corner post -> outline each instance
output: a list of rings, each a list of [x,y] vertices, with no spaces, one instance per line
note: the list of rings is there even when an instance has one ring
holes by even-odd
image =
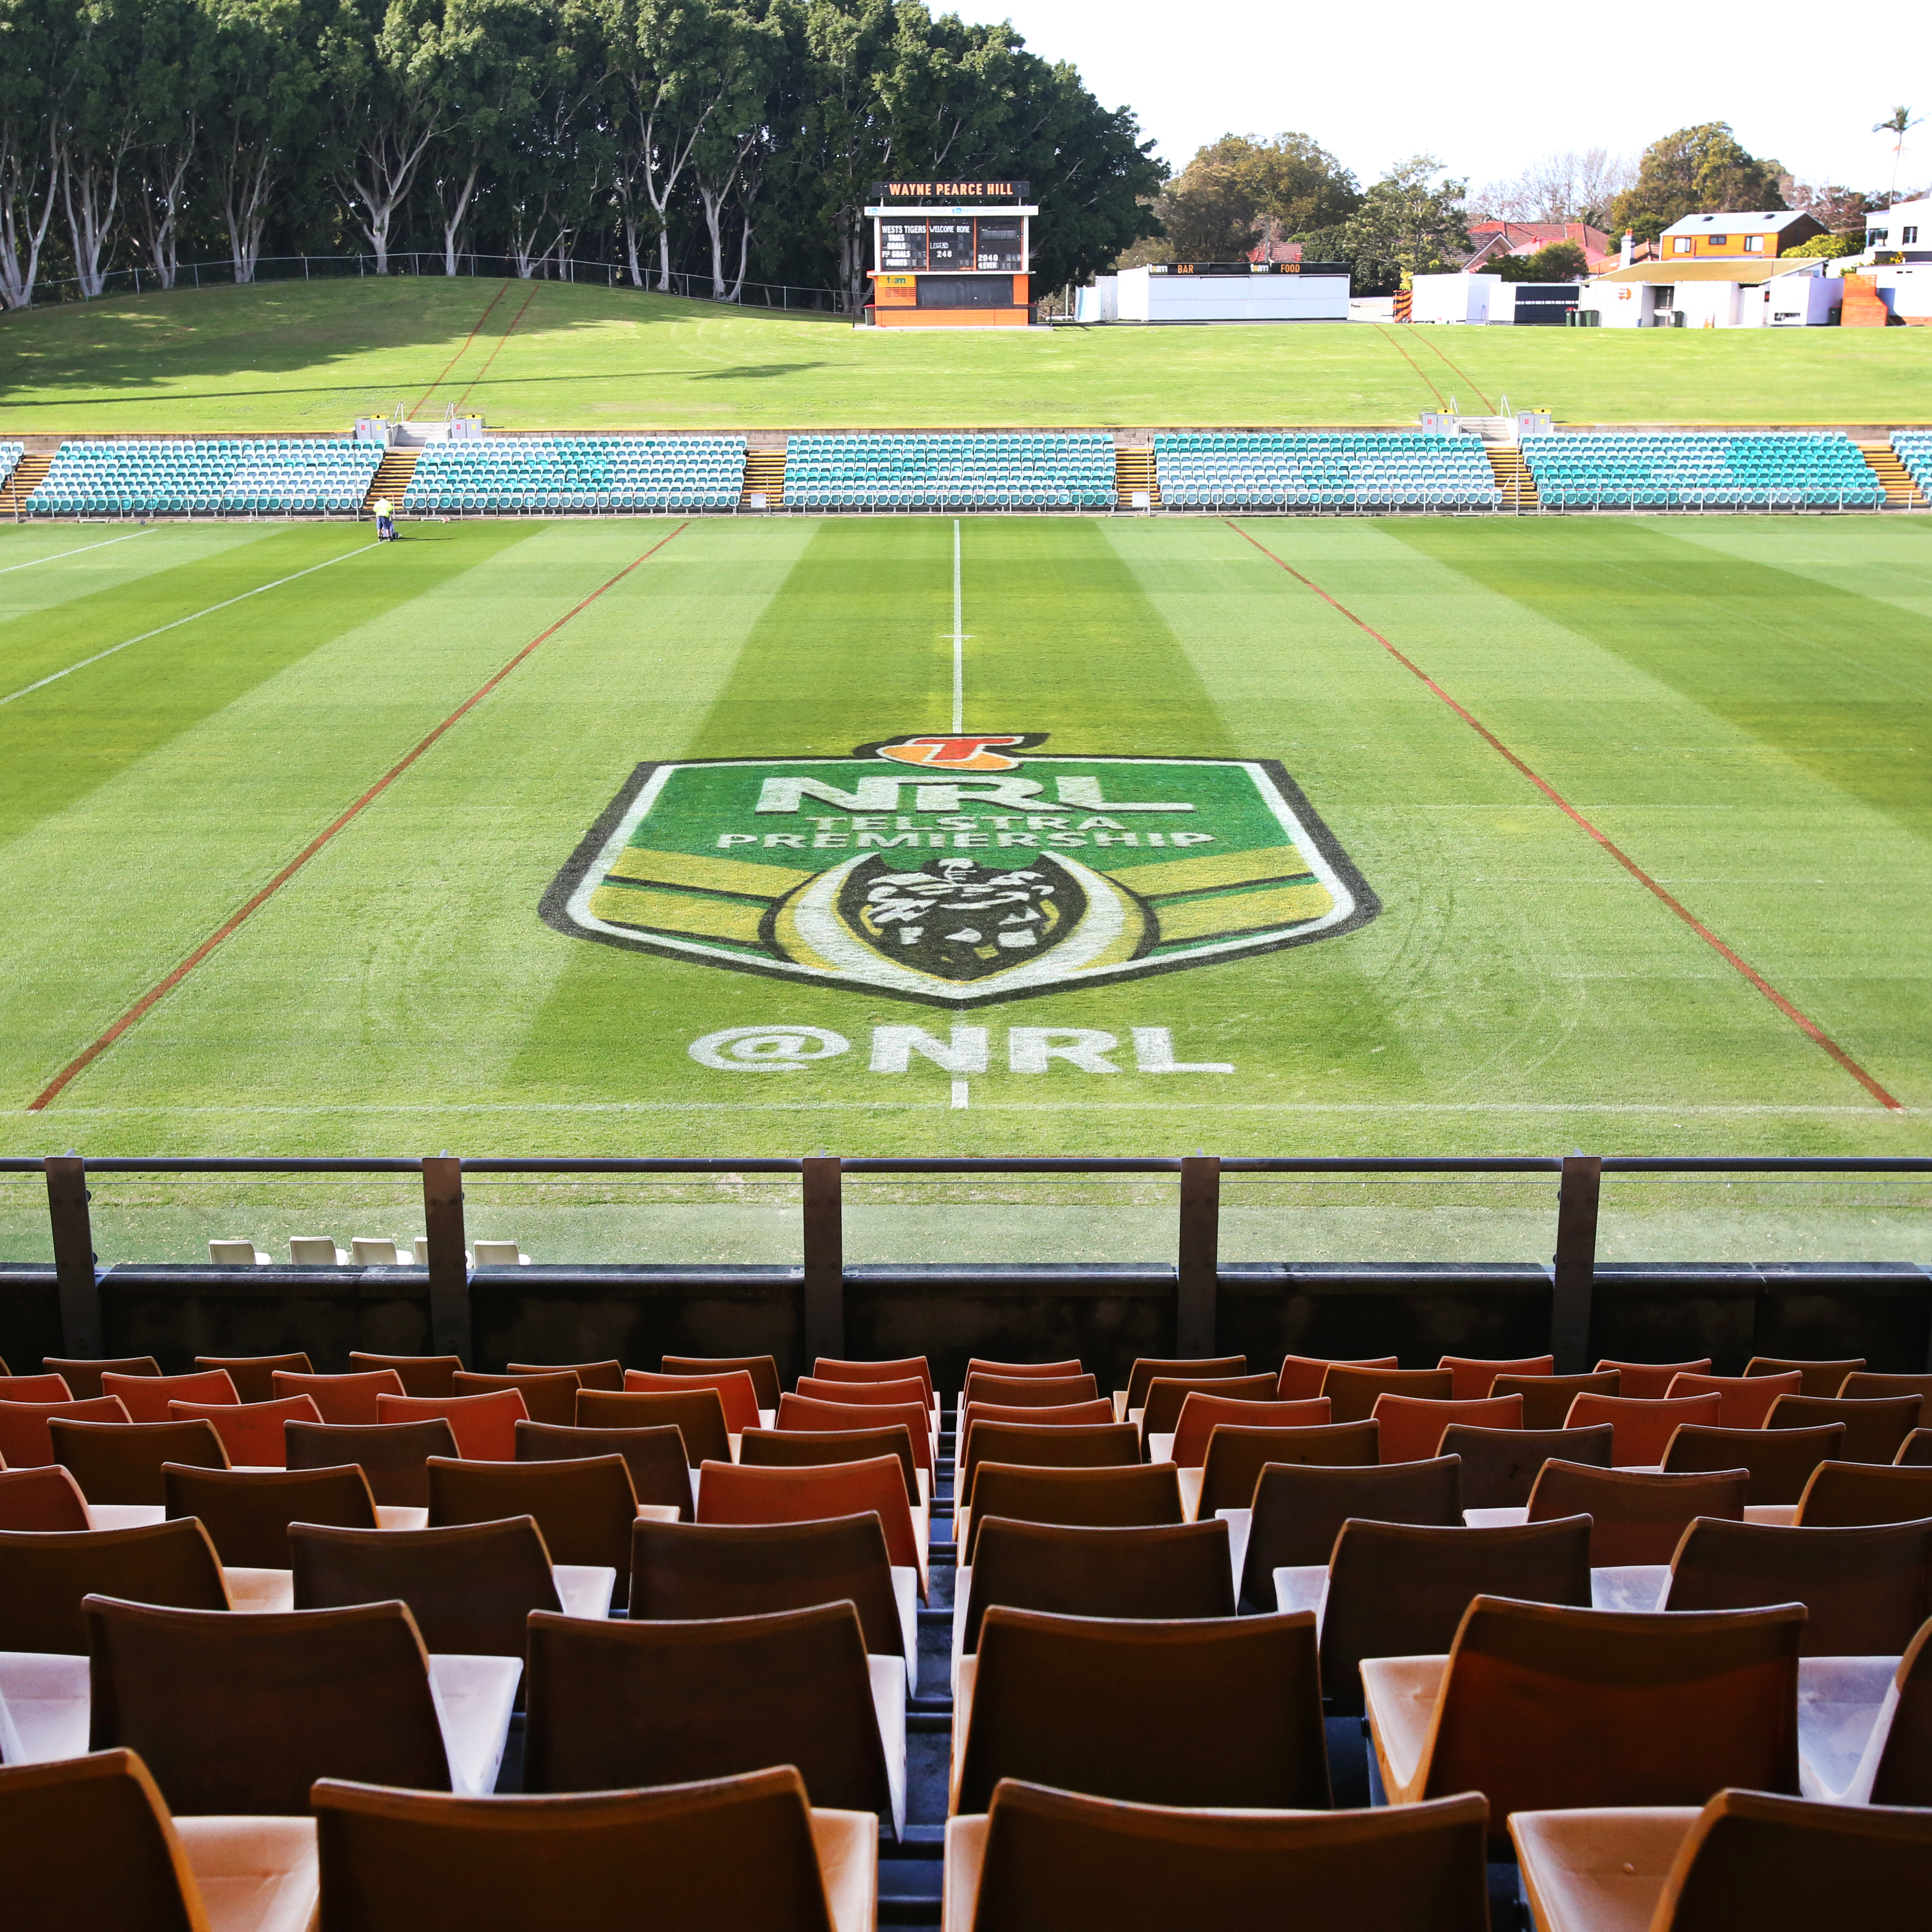
[[[1581,1373],[1587,1369],[1602,1163],[1600,1156],[1568,1156],[1563,1160],[1556,1250],[1553,1262],[1551,1346],[1558,1374]]]
[[[448,1155],[422,1159],[422,1168],[428,1260],[431,1346],[436,1353],[459,1355],[466,1364],[472,1363],[472,1338],[460,1159]]]
[[[1216,1345],[1220,1168],[1219,1156],[1184,1156],[1181,1161],[1177,1275],[1176,1354],[1181,1357],[1212,1355]]]
[[[83,1160],[75,1154],[47,1157],[45,1168],[63,1348],[68,1354],[77,1359],[104,1356],[104,1326]]]
[[[843,1293],[842,1168],[838,1156],[815,1156],[802,1160],[802,1237],[804,1346],[808,1366],[821,1354],[838,1358],[845,1348]]]

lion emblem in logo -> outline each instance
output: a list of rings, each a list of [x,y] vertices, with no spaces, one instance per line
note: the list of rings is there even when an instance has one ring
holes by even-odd
[[[1085,909],[1084,896],[1077,882],[1065,872],[987,868],[968,858],[945,858],[918,871],[892,870],[882,857],[855,868],[844,884],[841,910],[846,920],[884,953],[932,974],[956,981],[979,979],[1036,956],[1076,927]]]

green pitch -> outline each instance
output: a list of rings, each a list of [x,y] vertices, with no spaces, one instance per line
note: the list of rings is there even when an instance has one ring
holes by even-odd
[[[1564,422],[1898,424],[1932,418],[1932,330],[1720,331],[1388,328],[1362,324],[947,333],[856,330],[836,317],[789,315],[584,286],[430,277],[190,290],[16,314],[0,320],[0,436],[22,434],[341,432],[358,414],[394,410],[440,417],[450,405],[508,429],[752,427],[1406,424],[1454,400],[1469,413],[1511,405],[1551,408]]]
[[[392,548],[348,527],[69,526],[1,532],[0,1078],[7,1151],[862,1153],[1706,1150],[1924,1152],[1932,1082],[1932,531],[1918,520],[964,520],[956,646],[951,520],[514,522],[418,526]],[[777,906],[851,860],[976,882],[1021,866],[1059,884],[1058,929],[1000,952],[993,923],[923,938],[872,940],[856,915],[788,950]],[[952,734],[956,660],[965,732],[1020,740],[992,778],[856,748]],[[676,815],[625,821],[645,764],[697,773]],[[608,931],[568,915],[578,888],[622,899]]]

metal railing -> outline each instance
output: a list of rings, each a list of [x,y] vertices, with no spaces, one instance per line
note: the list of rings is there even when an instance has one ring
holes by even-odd
[[[1639,1156],[1035,1157],[571,1157],[84,1156],[72,1154],[43,1159],[0,1157],[0,1174],[44,1173],[62,1331],[68,1354],[81,1357],[102,1351],[101,1280],[91,1222],[89,1177],[115,1174],[381,1174],[419,1177],[428,1256],[409,1274],[427,1282],[430,1329],[438,1351],[470,1357],[471,1324],[464,1183],[465,1175],[799,1176],[801,1184],[801,1280],[807,1355],[840,1353],[844,1336],[845,1176],[1175,1175],[1179,1186],[1174,1262],[1177,1353],[1205,1354],[1214,1347],[1223,1176],[1551,1175],[1558,1184],[1549,1279],[1552,1296],[1550,1346],[1561,1368],[1582,1366],[1589,1332],[1603,1178],[1606,1175],[1932,1174],[1932,1158],[1905,1156]]]
[[[520,270],[513,256],[464,253],[455,257],[460,277],[552,280],[640,292],[659,292],[726,306],[839,314],[855,313],[856,306],[849,290],[746,280],[735,301],[714,293],[711,276],[673,271],[669,290],[659,290],[656,271],[645,269],[641,289],[632,283],[627,263],[572,257],[546,257]],[[382,272],[374,254],[260,257],[246,276],[238,276],[232,259],[182,263],[176,270],[173,286],[176,290],[387,274],[445,279],[447,259],[441,250],[392,251]],[[160,292],[166,285],[154,269],[134,266],[107,272],[98,295],[86,296],[76,277],[37,282],[33,305],[40,305],[44,295],[60,303],[104,298],[112,294]]]

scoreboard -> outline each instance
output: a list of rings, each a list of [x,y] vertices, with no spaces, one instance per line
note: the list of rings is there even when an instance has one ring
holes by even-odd
[[[880,326],[1024,326],[1028,320],[1029,222],[1036,209],[1026,202],[1027,182],[876,183],[873,204],[864,211],[874,226],[872,320]]]

